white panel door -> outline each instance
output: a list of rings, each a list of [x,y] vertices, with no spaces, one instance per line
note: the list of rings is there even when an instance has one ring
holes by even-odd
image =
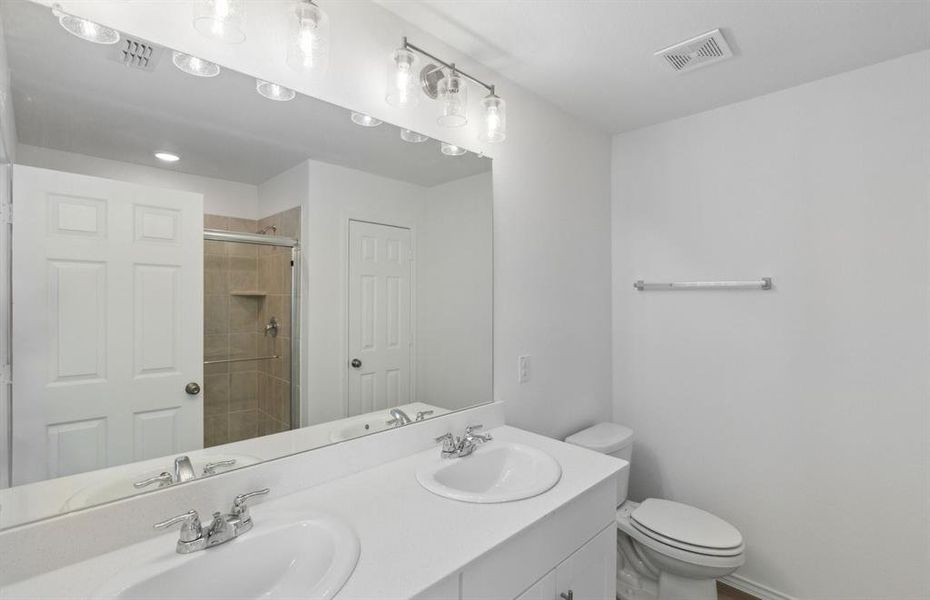
[[[202,382],[203,326],[202,195],[148,187],[105,179],[16,165],[13,176],[13,484],[21,484],[181,452],[202,447],[202,396],[185,393],[187,382]]]
[[[562,563],[556,569],[556,599],[569,597],[573,600],[614,600],[616,592],[616,542],[617,528],[611,525],[596,536]]]
[[[411,234],[410,229],[352,220],[349,224],[348,347],[348,415],[352,416],[411,402]]]

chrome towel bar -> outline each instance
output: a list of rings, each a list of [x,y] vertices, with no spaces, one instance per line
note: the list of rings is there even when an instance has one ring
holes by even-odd
[[[769,277],[764,277],[759,280],[743,281],[700,281],[678,282],[646,282],[643,280],[638,280],[634,282],[633,286],[637,291],[656,290],[701,289],[752,289],[769,290],[773,289],[773,278]]]

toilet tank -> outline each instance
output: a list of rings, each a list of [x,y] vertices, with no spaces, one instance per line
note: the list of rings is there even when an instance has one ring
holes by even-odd
[[[625,460],[631,463],[634,434],[633,430],[620,424],[604,422],[575,433],[565,438],[564,442]],[[617,507],[627,499],[629,477],[629,467],[616,474],[618,478]]]

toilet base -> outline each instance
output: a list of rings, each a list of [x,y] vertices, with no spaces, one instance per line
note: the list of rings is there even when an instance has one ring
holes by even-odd
[[[660,575],[658,600],[717,600],[716,580],[712,579],[695,580],[678,576],[663,571]]]

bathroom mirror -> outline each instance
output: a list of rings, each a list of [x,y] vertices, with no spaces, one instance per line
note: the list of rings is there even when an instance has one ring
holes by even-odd
[[[12,376],[11,425],[0,432],[5,489],[0,490],[0,527],[8,527],[408,424],[492,400],[492,211],[491,160],[469,152],[456,156],[441,153],[440,142],[124,34],[113,44],[92,43],[66,31],[49,8],[22,0],[1,4],[11,94],[4,106],[15,122],[12,176]]]

